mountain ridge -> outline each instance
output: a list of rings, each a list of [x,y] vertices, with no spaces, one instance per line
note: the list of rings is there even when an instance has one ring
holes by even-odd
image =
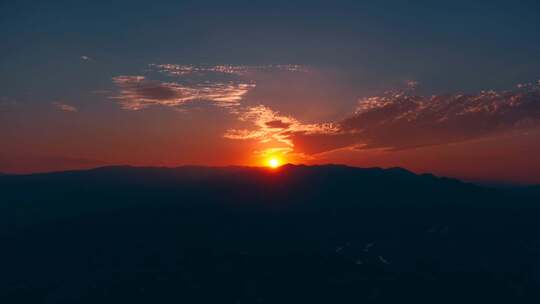
[[[488,188],[454,179],[427,174],[417,174],[402,168],[361,168],[342,165],[319,165],[313,166],[288,164],[277,168],[231,166],[225,167],[185,166],[169,168],[163,167],[107,166],[93,169],[22,175],[0,176],[0,189],[4,194],[4,201],[1,205],[5,211],[0,218],[4,218],[6,223],[16,224],[10,213],[20,209],[17,204],[22,204],[40,214],[80,214],[79,209],[96,211],[129,206],[132,201],[147,205],[157,197],[166,205],[187,197],[193,202],[198,201],[218,205],[235,205],[239,203],[252,202],[252,208],[273,208],[277,206],[284,208],[380,208],[384,206],[394,208],[422,208],[440,206],[467,206],[479,208],[489,208],[507,206],[507,201],[518,200],[521,207],[533,207],[535,198],[540,198],[539,186],[515,190]],[[259,203],[268,200],[275,201],[275,205]],[[22,217],[21,222],[26,218],[31,222],[31,217]],[[75,200],[78,204],[66,204]]]
[[[0,177],[0,240],[4,246],[0,253],[0,297],[14,303],[24,297],[29,303],[52,302],[58,297],[74,303],[146,303],[150,302],[235,303],[242,293],[256,294],[269,303],[349,303],[352,298],[361,302],[372,294],[379,294],[377,303],[397,303],[411,293],[423,297],[413,303],[440,303],[441,294],[448,298],[447,303],[455,303],[463,297],[510,303],[524,294],[531,299],[540,299],[539,285],[533,278],[540,276],[537,256],[540,207],[540,193],[529,189],[509,190],[488,188],[428,174],[419,175],[401,168],[359,168],[336,165],[310,166],[286,165],[277,169],[236,167],[216,168],[190,166],[177,168],[111,166],[86,170]],[[257,303],[251,298],[241,303]]]
[[[328,171],[343,170],[347,170],[358,173],[375,172],[381,172],[397,174],[405,176],[429,177],[449,180],[462,181],[456,178],[442,177],[429,173],[418,174],[401,167],[391,167],[387,168],[377,167],[357,167],[340,164],[306,165],[302,164],[292,164],[288,163],[276,168],[271,168],[260,166],[210,166],[188,165],[171,167],[163,166],[143,166],[121,165],[104,166],[88,169],[82,169],[59,171],[43,172],[24,174],[8,174],[0,173],[0,176],[21,177],[30,177],[55,176],[69,174],[113,173],[124,172],[128,173],[145,172],[154,172],[158,171],[167,172],[189,172],[196,170],[222,172],[227,172],[248,171],[262,173],[260,172],[276,174],[285,171],[294,171],[307,170],[313,173],[326,173],[322,170]],[[321,172],[312,172],[319,169]]]
[[[383,172],[399,174],[412,177],[414,176],[461,182],[461,183],[473,185],[485,188],[510,189],[539,189],[540,185],[536,184],[527,185],[473,181],[466,179],[436,175],[432,173],[416,173],[405,168],[401,167],[359,167],[341,164],[324,164],[316,165],[294,164],[288,163],[273,169],[262,166],[242,166],[238,165],[222,166],[191,165],[173,166],[147,166],[125,165],[109,165],[86,169],[63,170],[59,171],[42,172],[19,174],[12,174],[0,172],[0,177],[27,176],[51,176],[67,174],[72,174],[77,175],[89,173],[119,172],[121,170],[133,172],[156,171],[170,172],[187,171],[194,171],[196,170],[208,172],[213,171],[219,172],[236,171],[248,171],[277,172],[287,170],[317,170],[334,169],[357,170],[357,172]]]

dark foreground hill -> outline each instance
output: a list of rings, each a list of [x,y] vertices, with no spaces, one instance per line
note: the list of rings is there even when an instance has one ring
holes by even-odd
[[[537,303],[540,299],[540,194],[537,188],[504,190],[490,189],[430,175],[417,175],[402,169],[364,169],[341,166],[286,166],[273,170],[237,167],[219,168],[196,167],[162,168],[105,167],[94,170],[0,177],[0,242],[0,303],[457,303]]]

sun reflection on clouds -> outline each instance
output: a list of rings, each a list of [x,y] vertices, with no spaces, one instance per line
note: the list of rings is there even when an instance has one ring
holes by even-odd
[[[257,88],[257,83],[269,78],[256,78],[253,73],[266,72],[307,72],[309,68],[298,65],[201,65],[151,64],[148,76],[138,75],[117,76],[112,79],[118,90],[117,94],[110,97],[127,110],[138,110],[153,106],[165,106],[187,112],[191,110],[187,105],[199,102],[205,102],[224,109],[240,126],[224,126],[223,139],[257,142],[257,149],[253,153],[259,164],[270,158],[274,154],[289,160],[307,160],[319,154],[349,147],[362,147],[361,149],[378,149],[397,150],[460,142],[518,129],[524,129],[540,126],[539,113],[540,86],[533,83],[520,84],[515,89],[507,91],[482,91],[476,94],[456,94],[422,96],[415,92],[419,83],[412,80],[406,82],[406,88],[359,99],[356,108],[342,118],[331,122],[303,122],[290,113],[281,112],[265,100],[263,95],[255,95],[263,100],[247,100],[246,95]]]
[[[255,127],[255,129],[229,129],[223,137],[231,139],[254,139],[258,140],[262,143],[266,143],[272,141],[283,144],[289,147],[294,147],[294,144],[290,137],[291,133],[317,134],[327,134],[337,132],[338,127],[330,123],[307,124],[299,121],[292,116],[282,115],[266,106],[261,105],[241,109],[236,111],[241,121],[251,122]]]
[[[266,162],[271,158],[285,159],[289,162],[302,162],[312,160],[313,157],[305,154],[301,151],[297,151],[294,138],[299,135],[308,136],[339,134],[339,127],[330,123],[309,124],[301,122],[292,116],[284,115],[265,106],[257,106],[235,109],[235,112],[239,120],[250,123],[249,129],[228,129],[224,135],[225,138],[235,140],[257,140],[262,150],[255,151],[254,154],[258,160],[257,163],[261,161]]]

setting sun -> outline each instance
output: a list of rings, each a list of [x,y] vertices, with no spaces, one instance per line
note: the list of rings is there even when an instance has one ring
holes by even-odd
[[[268,166],[272,168],[275,168],[279,167],[281,163],[279,159],[276,158],[272,158],[268,160]]]

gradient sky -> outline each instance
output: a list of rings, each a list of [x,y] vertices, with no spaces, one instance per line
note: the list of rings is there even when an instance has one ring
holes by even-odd
[[[389,1],[147,1],[17,1],[0,2],[0,172],[22,173],[83,168],[115,164],[178,166],[188,164],[211,165],[262,165],[271,155],[296,164],[341,163],[358,166],[401,166],[417,172],[426,172],[478,181],[517,183],[540,183],[540,2],[534,1]]]

